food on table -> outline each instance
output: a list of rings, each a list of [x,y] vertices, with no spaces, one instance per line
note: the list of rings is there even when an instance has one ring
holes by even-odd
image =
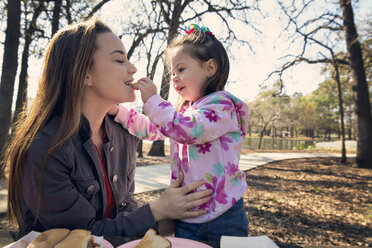
[[[57,243],[64,239],[68,234],[70,231],[69,229],[61,228],[55,228],[57,229],[52,229],[45,231],[36,237],[27,247],[28,248],[49,248],[53,246]]]
[[[101,247],[95,243],[90,231],[85,230],[81,229],[76,229],[71,231],[67,229],[61,228],[54,228],[56,229],[51,229],[43,232],[30,243],[26,248],[52,248],[50,247],[57,248],[68,248],[72,247],[79,248],[96,248]]]
[[[145,234],[141,241],[140,241],[136,247],[139,248],[171,248],[172,246],[171,242],[167,239],[160,235],[157,235],[155,230],[151,228],[145,233]]]

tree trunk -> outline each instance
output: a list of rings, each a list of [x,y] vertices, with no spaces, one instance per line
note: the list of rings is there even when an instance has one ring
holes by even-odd
[[[18,114],[22,112],[27,106],[27,97],[28,75],[28,66],[29,50],[36,28],[36,23],[39,16],[44,9],[44,1],[39,1],[39,5],[35,8],[33,16],[31,21],[25,33],[25,42],[22,57],[21,65],[21,69],[19,77],[18,90],[15,111],[13,116],[13,122],[17,121],[19,117]],[[13,132],[15,130],[12,130],[12,134]]]
[[[179,27],[179,22],[182,11],[181,8],[181,2],[180,0],[176,0],[175,2],[174,0],[174,8],[172,14],[172,19],[170,19],[168,24],[169,26],[169,31],[167,41],[167,45],[169,45],[173,39],[177,36],[177,32]],[[162,77],[162,81],[160,89],[160,95],[163,99],[167,100],[169,96],[170,82],[171,77],[169,73],[167,73],[167,69],[165,64]],[[164,147],[164,141],[154,141],[148,154],[148,155],[153,156],[165,156]],[[167,20],[170,17],[166,17]]]
[[[348,53],[349,61],[352,73],[353,85],[353,91],[355,102],[356,137],[357,143],[357,150],[356,161],[359,167],[366,168],[372,168],[372,124],[371,109],[369,99],[369,94],[365,71],[363,63],[362,53],[354,21],[353,11],[350,0],[340,0],[340,4],[342,11],[342,16],[344,24],[344,32]]]
[[[348,140],[352,140],[352,119],[351,118],[353,117],[349,116],[348,123]]]
[[[162,140],[157,140],[159,141],[154,141],[148,154],[150,156],[165,156],[164,147],[164,141]]]
[[[266,130],[262,130],[260,133],[260,137],[259,141],[258,150],[262,149],[261,148],[262,140],[264,135],[264,131]]]
[[[0,94],[0,121],[2,128],[0,128],[0,151],[2,150],[9,137],[9,131],[11,120],[11,115],[12,102],[14,90],[14,86],[18,64],[18,50],[20,35],[21,6],[21,0],[9,0],[7,4],[7,28],[5,34],[4,50],[3,59],[1,79]]]
[[[340,124],[341,145],[341,163],[345,164],[347,159],[346,158],[345,136],[344,116],[343,100],[342,95],[342,89],[341,84],[339,71],[338,66],[336,61],[335,63],[335,59],[332,53],[333,60],[333,64],[335,71],[335,79],[337,83],[338,93],[339,112]]]
[[[143,140],[140,139],[138,142],[137,146],[138,158],[143,158]]]
[[[58,31],[59,27],[60,14],[62,5],[62,0],[55,0],[54,3],[53,13],[52,22],[52,35],[56,33]]]

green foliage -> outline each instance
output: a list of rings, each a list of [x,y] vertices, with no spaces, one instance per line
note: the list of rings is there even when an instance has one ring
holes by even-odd
[[[273,196],[269,199],[273,202],[278,202],[278,199],[274,196]]]
[[[312,188],[311,191],[317,194],[318,194],[322,192],[321,188],[320,188],[317,186],[316,186]]]

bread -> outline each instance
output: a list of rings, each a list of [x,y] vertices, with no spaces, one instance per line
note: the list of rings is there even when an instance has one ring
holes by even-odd
[[[71,231],[67,237],[55,245],[54,248],[63,248],[72,247],[81,248],[85,248],[89,247],[88,245],[91,240],[91,232],[86,230],[80,229],[76,229],[72,231]]]
[[[127,82],[124,84],[128,85],[135,86],[139,83],[139,81],[133,82],[135,81],[131,82]]]
[[[45,231],[36,237],[27,247],[28,248],[49,248],[51,247],[62,240],[69,234],[70,230],[69,229],[59,228],[55,228],[57,229],[52,229]]]
[[[99,247],[99,245],[94,243],[93,237],[91,236],[91,232],[86,230],[80,229],[76,229],[72,231],[67,229],[59,228],[55,228],[57,229],[52,229],[45,231],[35,238],[26,248],[72,248],[70,247],[79,248],[90,248]]]
[[[145,233],[145,235],[144,236],[136,247],[139,248],[170,248],[172,247],[171,242],[167,239],[160,235],[157,235],[155,230],[151,228]]]

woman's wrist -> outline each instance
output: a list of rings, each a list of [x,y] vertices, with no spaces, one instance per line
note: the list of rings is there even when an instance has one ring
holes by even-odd
[[[159,221],[166,218],[161,212],[161,209],[160,202],[161,201],[157,200],[153,202],[150,202],[149,205],[152,212],[153,216],[155,220],[155,221]]]

